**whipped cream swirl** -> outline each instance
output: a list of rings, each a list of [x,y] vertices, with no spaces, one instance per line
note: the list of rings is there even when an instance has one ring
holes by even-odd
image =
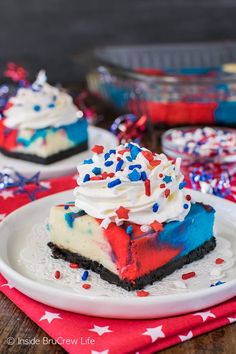
[[[164,154],[155,154],[146,149],[132,143],[118,146],[117,148],[106,153],[95,153],[91,159],[83,161],[85,162],[78,166],[79,176],[77,182],[79,186],[75,188],[74,192],[75,196],[75,203],[78,208],[82,209],[89,215],[99,219],[103,219],[116,222],[118,225],[120,221],[126,220],[141,225],[149,225],[155,221],[162,223],[177,220],[182,221],[188,213],[190,208],[190,200],[189,196],[186,197],[184,189],[183,176],[180,170],[180,158],[175,163],[169,161]]]
[[[71,124],[81,117],[81,113],[73,103],[71,96],[55,87],[49,85],[46,81],[46,76],[44,71],[40,71],[36,80],[31,87],[25,88],[20,88],[15,96],[10,99],[8,103],[9,108],[4,111],[5,118],[4,123],[8,128],[15,129],[23,128],[38,129],[52,127],[59,127],[65,125]]]

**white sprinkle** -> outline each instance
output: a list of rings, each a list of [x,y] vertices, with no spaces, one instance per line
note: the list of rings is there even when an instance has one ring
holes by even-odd
[[[176,288],[185,289],[187,286],[185,282],[178,280],[173,283]]]
[[[152,228],[148,225],[142,225],[140,228],[141,231],[143,232],[147,232],[151,231]]]
[[[115,218],[115,222],[117,226],[119,226],[123,225],[124,222],[121,220],[118,219],[120,218]]]
[[[105,229],[107,229],[107,228],[111,222],[110,218],[106,218],[101,222],[100,226]]]
[[[181,159],[179,156],[178,158],[176,158],[175,168],[175,172],[177,176],[180,172],[181,160]]]

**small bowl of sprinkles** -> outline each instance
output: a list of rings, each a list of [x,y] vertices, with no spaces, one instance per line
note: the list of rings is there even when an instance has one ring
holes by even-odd
[[[229,179],[236,173],[236,129],[219,127],[183,127],[167,130],[162,137],[162,150],[169,158],[174,159],[178,157],[182,157],[182,170],[185,175],[190,175],[196,170],[200,170],[204,178],[205,174],[210,176],[214,176],[219,178],[222,174],[226,173]]]
[[[236,163],[236,129],[215,127],[185,127],[181,128],[167,130],[162,137],[162,146],[163,152],[172,158],[182,157],[183,161],[190,163],[200,162],[201,163],[215,163],[219,164],[232,163]]]

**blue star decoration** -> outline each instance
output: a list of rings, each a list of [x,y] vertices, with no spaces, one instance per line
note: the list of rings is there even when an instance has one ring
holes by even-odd
[[[166,175],[163,179],[164,182],[166,183],[170,183],[172,180],[171,176]]]
[[[17,188],[14,192],[15,195],[20,194],[26,194],[32,202],[33,201],[37,198],[36,197],[37,193],[46,190],[48,190],[49,189],[41,185],[39,180],[40,176],[40,172],[37,172],[36,174],[29,178],[25,177],[18,172],[15,172],[15,174],[18,180],[17,183]],[[28,187],[27,185],[29,185],[29,189]]]

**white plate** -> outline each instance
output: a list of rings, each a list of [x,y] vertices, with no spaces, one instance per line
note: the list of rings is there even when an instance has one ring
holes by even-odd
[[[36,173],[40,171],[41,175],[41,179],[46,179],[54,177],[66,175],[71,173],[76,173],[76,167],[78,163],[91,156],[90,148],[96,144],[102,144],[106,149],[110,149],[114,147],[118,144],[117,138],[110,132],[106,130],[93,126],[89,126],[89,149],[85,151],[49,165],[42,165],[20,160],[7,157],[0,153],[0,172],[4,167],[9,167],[23,174],[24,176],[29,177]]]
[[[236,204],[210,195],[205,195],[198,192],[188,191],[195,200],[211,204],[216,208],[215,236],[218,240],[218,247],[203,259],[186,266],[161,281],[147,287],[151,295],[147,297],[137,297],[135,292],[129,292],[103,281],[94,273],[90,271],[90,282],[92,286],[89,290],[83,289],[81,279],[82,269],[71,269],[65,261],[53,259],[46,244],[49,240],[45,227],[50,207],[72,199],[72,191],[65,191],[36,201],[17,210],[6,218],[0,225],[0,269],[9,283],[23,293],[40,302],[57,308],[89,315],[116,318],[153,318],[176,315],[194,311],[209,307],[224,301],[236,295],[236,265],[234,264],[236,252]],[[181,282],[181,274],[192,270],[196,271],[197,277]],[[214,260],[218,257],[224,257],[226,263],[216,266]],[[221,269],[221,276],[208,276],[213,269]],[[57,281],[54,276],[55,270],[61,270],[62,278]],[[210,283],[214,283],[220,280],[226,283],[218,286],[210,287]],[[180,282],[188,286],[183,289],[175,286]]]

